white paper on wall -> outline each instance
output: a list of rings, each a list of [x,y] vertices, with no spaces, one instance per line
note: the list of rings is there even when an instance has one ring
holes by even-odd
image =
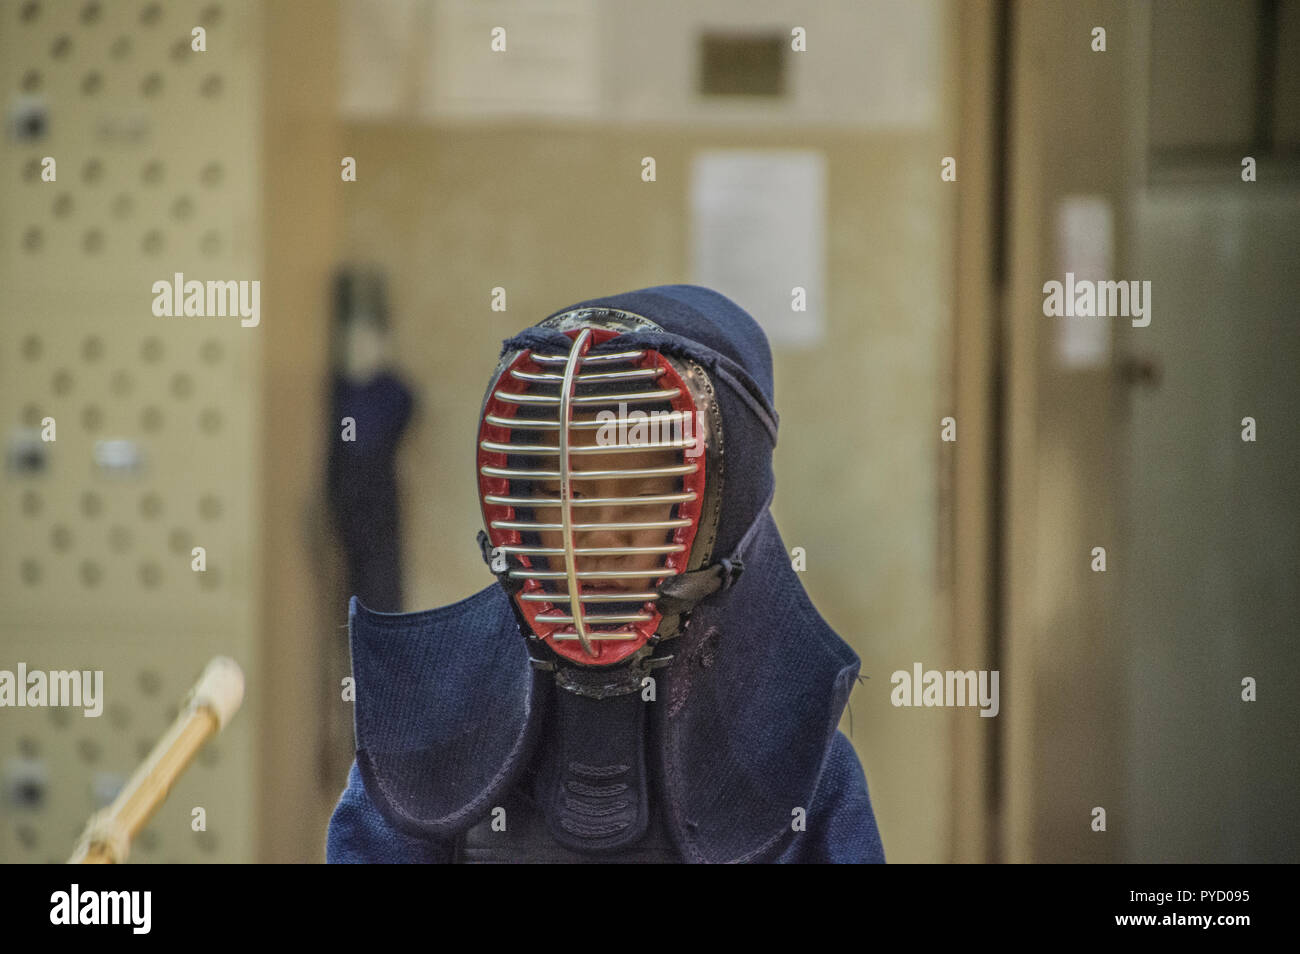
[[[697,154],[693,162],[691,186],[691,281],[713,289],[735,300],[757,320],[773,345],[808,346],[820,342],[825,334],[824,257],[826,172],[824,154],[813,150],[709,150]],[[804,310],[795,310],[796,288],[804,289]]]
[[[550,0],[542,5],[528,0],[432,0],[430,23],[425,37],[427,50],[419,108],[423,119],[464,118],[543,117],[598,118],[601,102],[600,72],[603,50],[599,40],[600,22],[596,0]],[[493,50],[494,37],[504,44],[504,50]]]
[[[402,113],[409,107],[422,53],[414,40],[416,24],[426,15],[425,0],[342,0],[339,10],[340,22],[340,74],[339,109],[344,118],[379,118]]]
[[[1122,277],[1112,275],[1114,237],[1112,211],[1109,203],[1103,196],[1064,196],[1057,210],[1057,272],[1049,278],[1065,285],[1068,273],[1073,273],[1074,282],[1085,280],[1094,282],[1116,280]],[[1043,319],[1056,324],[1056,358],[1061,366],[1077,370],[1105,367],[1110,358],[1112,321],[1128,319],[1110,317],[1055,316]]]

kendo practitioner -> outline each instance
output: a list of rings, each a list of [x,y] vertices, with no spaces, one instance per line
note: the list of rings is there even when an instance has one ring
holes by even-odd
[[[506,341],[480,411],[475,470],[483,519],[478,548],[497,581],[461,602],[417,613],[380,613],[350,599],[349,626],[355,686],[356,757],[328,828],[329,862],[884,862],[884,855],[861,764],[838,723],[860,669],[857,656],[820,616],[801,585],[769,510],[777,429],[770,348],[758,324],[734,302],[703,286],[667,285],[576,303]]]

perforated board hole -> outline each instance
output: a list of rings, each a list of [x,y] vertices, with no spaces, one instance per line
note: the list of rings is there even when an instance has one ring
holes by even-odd
[[[110,528],[108,536],[108,543],[111,550],[119,553],[124,552],[131,547],[133,540],[131,530],[127,527],[118,523]]]
[[[130,707],[120,702],[116,702],[109,705],[107,713],[110,725],[117,731],[122,731],[129,727],[132,717],[132,713]]]
[[[42,576],[42,572],[40,564],[32,559],[28,558],[23,560],[20,566],[20,577],[25,585],[33,586],[40,583]]]
[[[83,428],[88,432],[94,433],[99,431],[103,425],[103,410],[97,405],[92,404],[84,407],[82,413],[81,419]]]
[[[30,517],[34,517],[40,514],[43,508],[43,502],[39,492],[32,490],[25,490],[21,499],[21,509],[24,516]]]
[[[214,520],[220,517],[222,510],[222,503],[219,497],[214,494],[205,494],[200,499],[198,505],[198,511],[201,517],[206,520]]]
[[[162,678],[157,671],[150,669],[143,669],[137,675],[137,684],[141,693],[148,697],[156,697],[162,690]]]
[[[201,412],[199,418],[199,424],[201,429],[208,435],[214,435],[219,431],[222,423],[222,419],[221,412],[216,407],[207,407]]]
[[[80,578],[84,586],[91,588],[98,586],[102,579],[102,569],[98,563],[92,560],[83,560],[79,569]]]
[[[80,498],[81,511],[84,516],[91,519],[98,517],[102,511],[103,507],[102,498],[96,493],[92,491],[84,491]]]
[[[209,338],[204,341],[200,348],[200,356],[203,361],[210,365],[216,364],[222,359],[224,352],[223,345],[219,339]]]
[[[39,833],[35,827],[27,823],[20,823],[15,830],[18,841],[24,850],[31,851],[36,850],[40,844]]]
[[[60,524],[56,524],[51,531],[51,545],[56,551],[65,552],[71,548],[73,541],[72,533],[67,526]]]

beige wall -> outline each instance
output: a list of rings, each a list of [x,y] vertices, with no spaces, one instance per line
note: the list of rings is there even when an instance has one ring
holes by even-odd
[[[346,709],[335,675],[324,662],[340,621],[346,622],[346,606],[329,606],[337,570],[336,547],[321,528],[324,518],[322,493],[326,396],[327,334],[332,307],[330,277],[336,261],[343,190],[340,174],[340,139],[334,117],[337,33],[334,6],[305,2],[277,3],[267,21],[264,123],[265,281],[263,442],[258,459],[265,486],[261,535],[267,584],[261,609],[263,678],[256,688],[265,701],[266,715],[260,727],[258,860],[270,862],[323,862],[325,825],[346,779],[323,778],[323,731]]]

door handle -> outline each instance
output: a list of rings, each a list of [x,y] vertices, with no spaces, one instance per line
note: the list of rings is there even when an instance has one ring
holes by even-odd
[[[1131,386],[1140,386],[1148,388],[1158,387],[1162,378],[1162,367],[1160,362],[1155,358],[1149,355],[1134,355],[1130,354],[1121,358],[1118,364],[1118,373],[1124,384]]]

